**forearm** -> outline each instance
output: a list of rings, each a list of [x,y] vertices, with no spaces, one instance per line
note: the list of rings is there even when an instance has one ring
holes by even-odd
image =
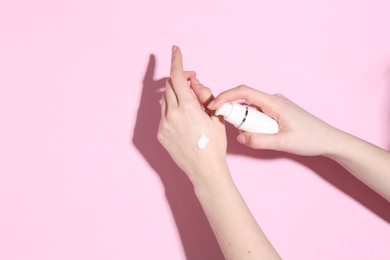
[[[390,202],[390,153],[372,144],[346,133],[338,130],[334,136],[334,141],[330,144],[331,148],[326,156],[334,160],[340,164],[356,177]]]
[[[222,164],[212,169],[213,172],[194,185],[196,194],[203,208],[226,259],[280,259],[280,258],[255,220],[231,178],[226,164]]]

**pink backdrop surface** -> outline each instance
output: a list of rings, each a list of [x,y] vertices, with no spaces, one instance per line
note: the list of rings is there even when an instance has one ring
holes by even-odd
[[[168,75],[172,43],[182,47],[186,69],[196,69],[200,80],[216,93],[243,83],[269,93],[282,93],[316,115],[336,126],[386,149],[390,149],[390,4],[389,0],[293,1],[222,1],[170,0],[166,1],[82,0],[57,1],[41,0],[0,1],[0,259],[223,259],[220,251],[189,183],[155,139],[159,120],[159,89]],[[254,215],[282,257],[286,259],[390,259],[390,204],[355,179],[337,164],[324,158],[308,158],[267,151],[255,151],[241,146],[235,142],[236,130],[229,128],[228,160],[233,177]]]

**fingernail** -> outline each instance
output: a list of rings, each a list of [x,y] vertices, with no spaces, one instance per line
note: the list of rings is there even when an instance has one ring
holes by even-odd
[[[172,48],[172,53],[173,53],[177,50],[177,46],[175,45],[173,45]]]
[[[207,107],[210,109],[215,103],[215,100],[212,100],[208,105]]]
[[[237,140],[239,143],[245,144],[245,136],[243,135],[238,135]]]

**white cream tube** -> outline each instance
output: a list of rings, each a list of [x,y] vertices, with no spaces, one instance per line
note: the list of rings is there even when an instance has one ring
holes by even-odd
[[[226,103],[216,110],[215,115],[217,116],[222,115],[226,121],[232,124],[237,128],[243,131],[253,133],[274,134],[279,131],[279,126],[277,122],[273,119],[267,115],[253,108],[239,104],[235,103]]]

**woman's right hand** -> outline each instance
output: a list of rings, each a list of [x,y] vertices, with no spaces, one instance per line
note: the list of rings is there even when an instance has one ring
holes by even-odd
[[[301,155],[313,156],[320,155],[326,155],[331,152],[331,148],[334,143],[335,134],[340,131],[314,116],[280,94],[271,95],[257,90],[244,85],[223,92],[215,98],[215,100],[208,105],[209,110],[215,110],[225,103],[243,99],[252,105],[256,106],[264,113],[276,120],[279,125],[279,132],[276,134],[254,134],[242,132],[238,135],[237,140],[241,143],[253,148],[260,149],[268,149],[286,152]]]

